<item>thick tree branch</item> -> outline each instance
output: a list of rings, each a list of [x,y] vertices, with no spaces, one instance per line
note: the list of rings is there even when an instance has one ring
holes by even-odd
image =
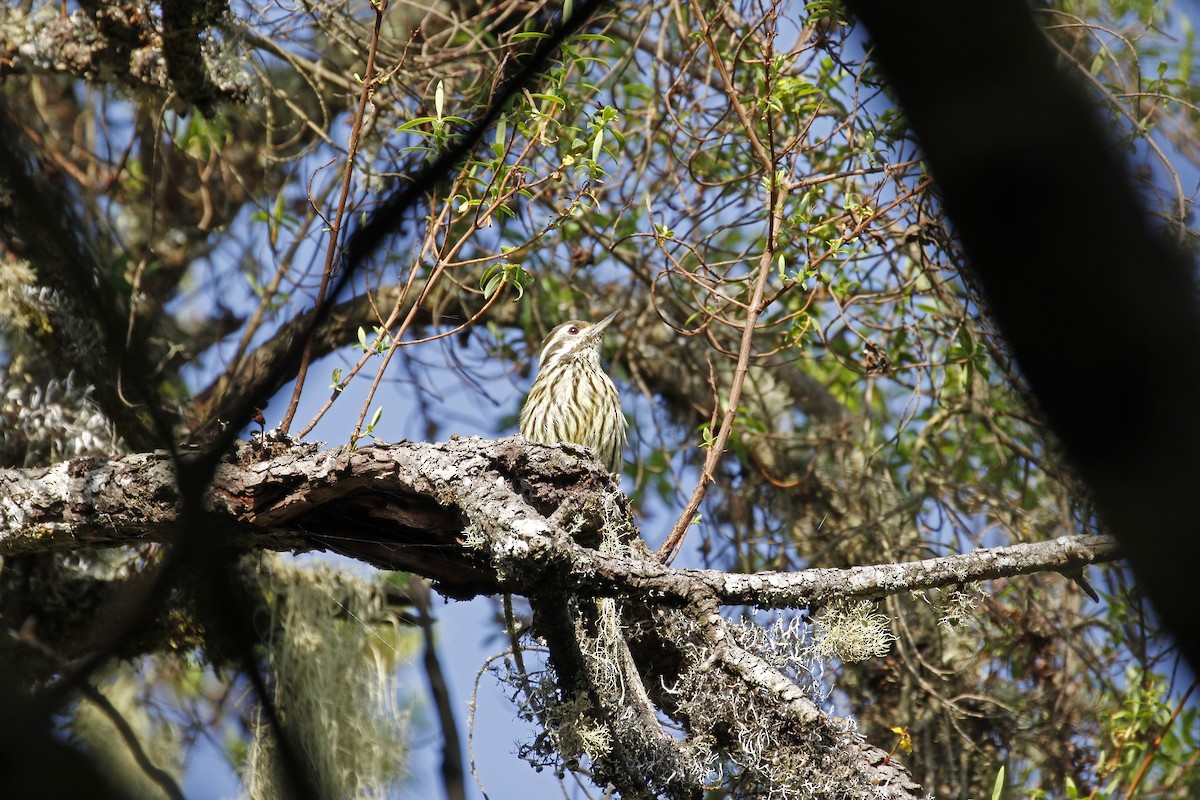
[[[162,5],[163,53],[166,63],[167,73],[174,87],[184,100],[195,105],[206,115],[211,114],[213,104],[222,92],[212,80],[203,55],[203,37],[207,29],[218,22],[221,17],[228,12],[227,0],[178,0]]]
[[[579,447],[534,445],[514,436],[492,442],[475,438],[330,450],[284,441],[243,443],[220,464],[205,500],[214,535],[233,548],[330,549],[387,568],[411,571],[438,581],[442,592],[458,596],[503,590],[528,595],[539,610],[537,632],[548,640],[560,682],[558,702],[571,709],[583,697],[583,723],[610,732],[612,749],[590,755],[597,774],[623,787],[626,796],[690,796],[704,783],[709,757],[759,765],[751,778],[768,786],[795,774],[820,776],[831,787],[853,785],[862,797],[909,797],[921,794],[905,770],[828,719],[794,681],[741,644],[733,627],[717,612],[720,604],[805,607],[844,597],[868,598],[943,585],[1049,570],[1066,571],[1115,557],[1115,546],[1103,537],[1076,537],[901,564],[736,576],[710,570],[673,570],[656,561],[639,541],[626,500],[604,468]],[[172,462],[164,451],[106,461],[79,459],[44,469],[0,471],[0,554],[165,540],[172,535],[179,499]],[[767,720],[780,749],[773,761],[754,751],[751,735],[740,730],[746,719]],[[658,711],[676,718],[689,738],[678,744],[662,728]]]
[[[439,444],[407,443],[366,447],[353,451],[279,442],[241,444],[235,459],[220,465],[207,504],[230,546],[279,550],[331,549],[385,568],[412,571],[441,582],[443,590],[457,595],[508,590],[529,594],[547,589],[595,595],[636,595],[678,606],[709,597],[723,604],[748,604],[775,608],[820,605],[839,598],[878,598],[902,592],[1046,571],[1067,572],[1116,558],[1116,544],[1102,536],[1069,537],[900,564],[738,575],[712,570],[673,570],[638,552],[615,554],[592,548],[607,525],[621,525],[633,533],[621,493],[580,449],[527,444],[520,436],[497,440],[461,439]],[[0,471],[0,555],[170,540],[178,500],[170,457],[162,451],[103,461],[77,459],[48,468]]]

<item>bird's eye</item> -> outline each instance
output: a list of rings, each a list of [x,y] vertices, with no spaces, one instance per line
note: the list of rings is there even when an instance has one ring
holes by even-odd
[[[579,328],[575,326],[571,326],[568,330],[568,333],[573,335],[579,333]]]

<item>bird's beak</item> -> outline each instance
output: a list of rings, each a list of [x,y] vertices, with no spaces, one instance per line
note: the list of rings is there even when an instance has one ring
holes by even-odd
[[[602,336],[605,329],[620,313],[622,309],[617,309],[595,324],[589,333],[592,338],[598,339]]]

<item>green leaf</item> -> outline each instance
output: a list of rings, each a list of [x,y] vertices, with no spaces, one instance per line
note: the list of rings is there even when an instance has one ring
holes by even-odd
[[[373,430],[381,419],[382,411],[382,405],[376,409],[376,410],[370,422],[363,433],[364,436],[371,435]]]
[[[997,774],[992,793],[992,800],[1000,800],[1003,794],[1004,782],[1005,768],[1002,764]]]
[[[817,197],[817,192],[810,190],[802,196],[797,208],[797,214],[801,217],[807,219],[810,211]]]
[[[502,114],[496,124],[495,131],[493,149],[497,156],[501,156],[504,152],[506,148],[507,130],[507,118]]]
[[[438,122],[437,118],[428,116],[424,116],[415,118],[404,123],[397,127],[395,132],[402,132],[414,130],[422,126]]]

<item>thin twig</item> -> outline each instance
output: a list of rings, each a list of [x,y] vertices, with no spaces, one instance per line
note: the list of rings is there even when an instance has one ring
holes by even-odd
[[[697,0],[690,0],[691,9],[702,22],[702,32],[722,78],[728,97],[767,176],[768,184],[767,202],[769,213],[766,240],[745,318],[737,360],[733,375],[726,408],[718,434],[708,449],[700,478],[689,500],[657,554],[667,565],[672,562],[706,493],[708,484],[714,480],[715,471],[730,437],[737,414],[742,391],[752,355],[756,323],[765,306],[763,302],[767,281],[775,258],[776,238],[783,216],[783,201],[789,190],[775,173],[774,158],[757,134],[730,75],[712,38],[710,27]]]
[[[375,63],[384,13],[387,9],[388,0],[378,0],[372,5],[375,9],[375,20],[358,105],[351,128],[341,190],[334,217],[331,221],[325,263],[315,304],[319,306],[324,302],[337,259],[339,240],[353,178],[355,161],[366,111],[376,85],[376,72]],[[294,389],[286,412],[280,424],[280,430],[286,433],[289,429],[297,409],[313,354],[313,342],[311,336],[305,343],[296,377]]]
[[[424,645],[423,662],[432,700],[437,711],[437,716],[443,738],[443,746],[441,770],[442,778],[448,800],[465,800],[465,772],[462,759],[462,745],[450,699],[449,689],[437,653],[433,631],[435,622],[430,613],[430,590],[427,582],[414,574],[409,576],[408,591],[416,612],[416,620],[422,632]]]
[[[1134,778],[1123,796],[1123,800],[1131,800],[1153,761],[1157,755],[1167,732],[1175,722],[1186,705],[1191,695],[1200,683],[1200,679],[1196,679],[1192,683],[1177,704],[1170,718],[1162,727],[1148,747],[1146,754]]]
[[[171,800],[185,800],[185,796],[173,777],[169,773],[152,762],[142,746],[130,724],[105,695],[89,682],[85,681],[79,685],[80,692],[105,715],[116,729],[137,765]]]

